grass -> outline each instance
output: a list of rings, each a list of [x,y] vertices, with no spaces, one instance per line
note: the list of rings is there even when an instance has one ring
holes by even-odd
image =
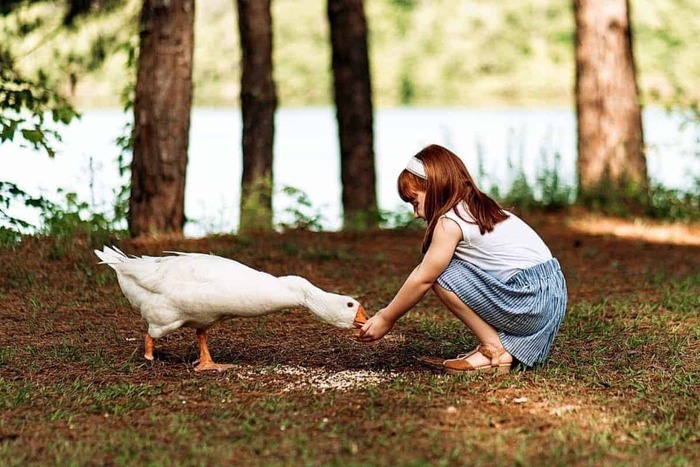
[[[197,353],[193,330],[181,330],[159,340],[154,363],[142,360],[143,324],[124,300],[115,281],[79,243],[67,245],[66,254],[54,258],[52,238],[28,239],[11,249],[0,249],[0,261],[13,266],[0,270],[0,331],[5,339],[0,349],[0,464],[9,466],[58,464],[253,465],[301,464],[326,465],[694,465],[700,461],[700,402],[696,396],[700,378],[700,325],[697,314],[700,291],[700,251],[694,246],[590,234],[572,230],[565,218],[529,218],[559,258],[569,281],[570,307],[548,363],[537,370],[517,371],[500,378],[467,375],[451,377],[417,365],[418,355],[448,356],[470,349],[476,341],[430,296],[401,321],[387,339],[372,345],[358,344],[345,333],[316,322],[300,309],[258,319],[229,321],[212,329],[209,344],[215,360],[236,364],[235,370],[219,374],[195,374],[191,367]],[[293,232],[246,238],[218,237],[187,241],[123,242],[119,247],[133,253],[156,254],[163,249],[228,252],[247,264],[277,274],[300,273],[326,289],[352,291],[373,312],[388,301],[413,265],[421,231],[378,231],[371,242],[354,234]],[[359,383],[345,390],[320,388],[319,379],[360,371],[384,377],[376,382]],[[306,374],[287,371],[300,367]]]

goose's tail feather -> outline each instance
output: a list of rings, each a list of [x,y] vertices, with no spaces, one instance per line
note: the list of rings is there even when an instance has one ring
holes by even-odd
[[[116,247],[111,247],[104,246],[102,251],[98,250],[94,250],[94,252],[101,260],[99,264],[105,264],[112,265],[121,263],[128,259],[128,256]]]

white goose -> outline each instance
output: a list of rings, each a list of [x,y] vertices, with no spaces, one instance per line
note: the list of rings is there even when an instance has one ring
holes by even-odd
[[[195,370],[215,370],[222,371],[232,366],[214,363],[209,353],[206,338],[206,330],[217,322],[235,317],[258,316],[293,307],[304,306],[321,320],[339,328],[361,327],[367,319],[364,307],[353,298],[323,291],[302,277],[294,276],[277,277],[253,269],[236,261],[209,254],[170,252],[175,256],[153,257],[129,257],[118,249],[104,246],[103,251],[94,250],[102,264],[107,264],[117,272],[118,282],[124,294],[134,308],[138,309],[148,325],[148,331],[145,337],[145,358],[153,361],[154,340],[183,326],[196,328],[200,352],[199,362]]]

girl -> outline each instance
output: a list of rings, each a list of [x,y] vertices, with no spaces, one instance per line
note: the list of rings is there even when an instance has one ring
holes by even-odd
[[[428,221],[422,247],[424,258],[409,276],[392,301],[364,324],[357,338],[366,342],[380,339],[391,330],[397,320],[418,303],[431,287],[449,310],[469,328],[480,344],[471,352],[441,362],[441,366],[450,374],[479,371],[508,372],[514,358],[528,366],[544,362],[564,317],[567,299],[566,284],[559,264],[541,238],[525,223],[478,189],[462,160],[443,146],[430,145],[412,157],[398,179],[399,197],[413,205],[415,216]]]

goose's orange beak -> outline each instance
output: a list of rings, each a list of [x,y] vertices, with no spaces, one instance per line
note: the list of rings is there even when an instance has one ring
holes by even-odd
[[[362,305],[360,305],[356,314],[353,324],[356,328],[361,328],[366,322],[368,318],[368,317]]]

